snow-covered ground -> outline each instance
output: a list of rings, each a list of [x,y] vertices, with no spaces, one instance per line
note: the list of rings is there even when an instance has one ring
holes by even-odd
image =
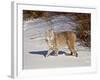
[[[37,19],[26,21],[24,23],[24,51],[23,56],[24,54],[23,59],[23,68],[26,69],[30,69],[45,68],[49,68],[66,67],[71,67],[86,66],[90,66],[91,62],[91,53],[89,48],[81,46],[79,43],[78,41],[77,43],[77,51],[79,56],[77,58],[73,56],[67,55],[63,54],[65,53],[59,52],[61,53],[57,56],[50,55],[50,56],[46,58],[43,56],[47,53],[48,47],[44,39],[44,32],[48,29],[47,24],[43,19],[39,18]],[[54,22],[53,27],[54,25],[54,30],[57,31],[64,31],[62,30],[66,31],[70,31],[73,30],[75,25],[78,25],[74,23],[71,18],[73,17],[57,16],[52,18],[52,22]],[[60,50],[65,51],[67,52],[68,55],[70,53],[68,49],[69,48],[65,49],[65,48]],[[65,22],[67,21],[68,23]]]

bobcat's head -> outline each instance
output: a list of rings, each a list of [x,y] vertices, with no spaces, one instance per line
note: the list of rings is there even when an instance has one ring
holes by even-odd
[[[46,33],[46,42],[48,43],[49,47],[53,47],[54,43],[54,34],[53,30],[48,30]]]

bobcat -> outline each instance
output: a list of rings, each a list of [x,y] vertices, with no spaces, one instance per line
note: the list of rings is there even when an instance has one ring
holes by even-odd
[[[53,32],[53,30],[48,30],[46,33],[46,38],[45,39],[48,45],[49,49],[47,55],[46,53],[46,57],[49,56],[52,51],[54,51],[55,55],[59,55],[58,54],[60,48],[65,48],[68,44],[68,47],[71,53],[69,54],[74,55],[77,57],[78,57],[78,55],[76,49],[76,36],[75,32],[66,31],[62,32]]]

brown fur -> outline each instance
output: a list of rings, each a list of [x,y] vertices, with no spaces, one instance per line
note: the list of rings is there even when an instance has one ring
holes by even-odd
[[[55,51],[55,54],[58,55],[59,49],[64,48],[68,45],[68,47],[71,53],[71,55],[75,55],[77,57],[78,56],[76,50],[76,34],[73,32],[66,32],[68,31],[62,32],[54,32],[51,30],[49,30],[46,34],[46,41],[49,47],[49,48],[48,52],[46,56],[47,56],[53,51]]]

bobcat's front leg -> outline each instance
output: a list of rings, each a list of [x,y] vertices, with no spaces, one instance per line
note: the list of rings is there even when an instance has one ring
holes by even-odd
[[[47,53],[45,57],[48,57],[51,53],[53,50],[54,49],[50,48]]]
[[[59,51],[56,47],[54,50],[55,54],[56,57],[57,55],[58,57]]]

